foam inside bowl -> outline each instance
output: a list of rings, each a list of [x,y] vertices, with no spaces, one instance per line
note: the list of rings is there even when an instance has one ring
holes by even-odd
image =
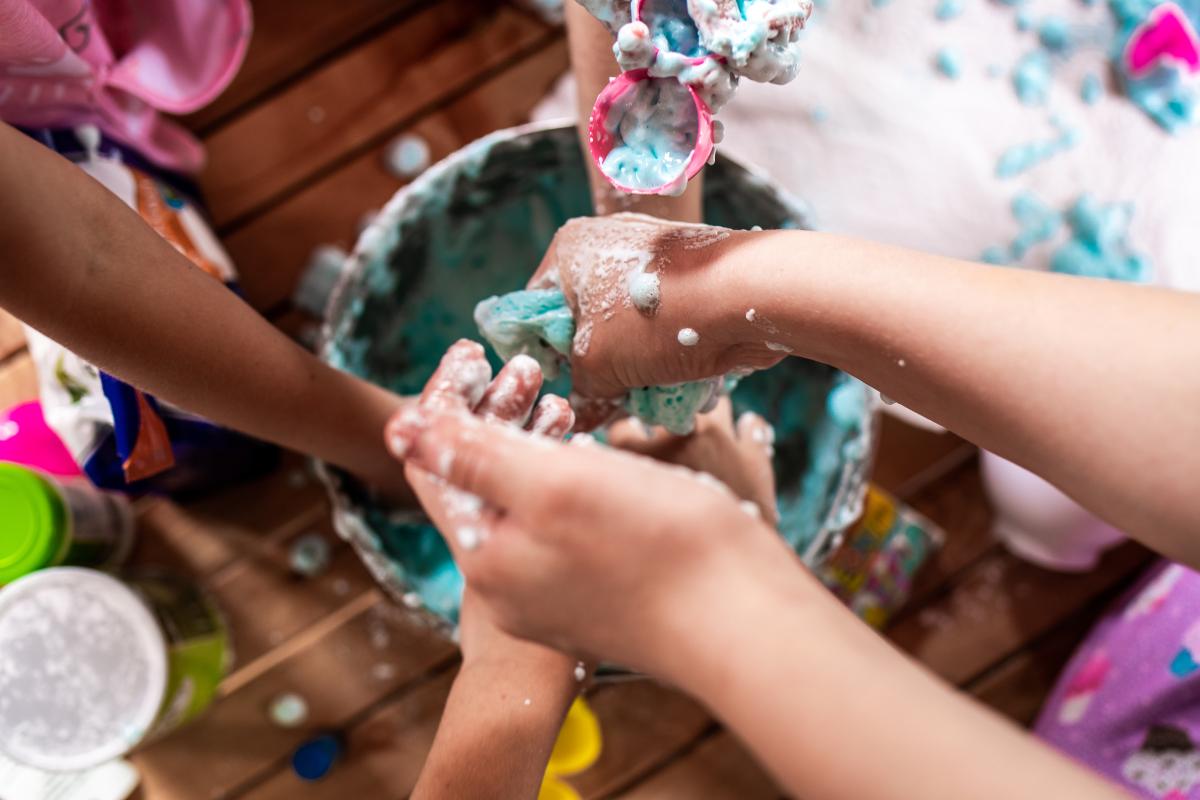
[[[418,393],[448,346],[459,337],[480,338],[471,316],[477,300],[523,287],[559,226],[569,218],[592,213],[583,158],[572,127],[530,127],[495,133],[450,156],[398,193],[361,237],[347,273],[330,304],[321,350],[327,362],[402,394]],[[863,384],[833,368],[793,357],[774,369],[745,378],[733,396],[736,410],[756,410],[775,425],[777,437],[775,462],[783,535],[810,565],[820,561],[860,510],[875,432],[873,396]],[[434,621],[451,628],[456,622],[462,581],[439,534],[425,519],[374,504],[362,486],[338,469],[323,468],[335,505],[335,525],[356,547],[376,577],[408,606],[432,612]],[[806,209],[761,178],[726,157],[705,173],[706,221],[730,227],[806,228]]]

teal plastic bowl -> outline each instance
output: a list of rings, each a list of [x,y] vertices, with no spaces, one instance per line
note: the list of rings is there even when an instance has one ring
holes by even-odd
[[[480,339],[471,315],[478,300],[523,287],[561,223],[592,212],[583,158],[572,126],[525,126],[492,134],[449,156],[397,193],[362,235],[328,307],[320,351],[327,363],[402,394],[418,394],[449,344],[462,337]],[[774,368],[743,379],[733,396],[736,411],[755,410],[776,426],[775,464],[782,535],[808,565],[818,565],[860,513],[876,434],[877,395],[865,385],[837,369],[793,357]],[[423,516],[379,506],[351,476],[327,464],[320,470],[333,499],[336,529],[356,548],[375,577],[394,595],[436,625],[451,632],[456,624],[463,582],[439,533]],[[762,176],[724,156],[704,173],[706,221],[733,228],[806,228],[806,208]]]

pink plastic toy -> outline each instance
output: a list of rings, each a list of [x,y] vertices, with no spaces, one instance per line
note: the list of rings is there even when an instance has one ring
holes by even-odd
[[[1190,73],[1200,72],[1200,39],[1183,10],[1174,3],[1165,3],[1156,7],[1141,26],[1135,30],[1126,46],[1125,59],[1131,75],[1136,77],[1150,70],[1161,60],[1178,63]]]
[[[77,477],[83,474],[56,433],[46,425],[40,402],[28,402],[9,409],[0,415],[0,460],[32,467],[52,475],[63,477]]]
[[[608,155],[619,142],[607,123],[613,107],[642,81],[653,80],[645,68],[625,72],[610,81],[597,97],[588,124],[589,152],[599,167]],[[689,180],[697,174],[709,160],[713,146],[713,122],[710,110],[692,87],[684,84],[692,99],[697,113],[696,144],[684,169],[684,180]],[[675,185],[675,181],[652,187],[636,187],[623,185],[609,178],[610,182],[618,189],[630,194],[658,194]]]

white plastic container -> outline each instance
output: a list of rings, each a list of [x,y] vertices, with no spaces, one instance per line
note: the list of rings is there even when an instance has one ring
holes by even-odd
[[[1051,484],[1028,470],[984,450],[981,454],[981,470],[985,488],[994,508],[993,530],[998,539],[1016,555],[1048,569],[1076,572],[1092,569],[1104,551],[1125,540],[1124,534],[1096,517]]]
[[[222,619],[208,600],[196,588],[184,582],[151,575],[122,581],[101,572],[79,568],[55,568],[34,573],[0,590],[0,750],[14,760],[38,769],[56,772],[87,770],[122,756],[140,744],[174,728],[200,713],[211,702],[229,661],[228,637]]]

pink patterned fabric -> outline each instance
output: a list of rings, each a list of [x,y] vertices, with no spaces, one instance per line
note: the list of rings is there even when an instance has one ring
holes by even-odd
[[[1200,800],[1200,650],[1200,573],[1163,561],[1099,621],[1071,660],[1043,709],[1036,727],[1037,734],[1055,747],[1147,800]]]
[[[164,168],[195,173],[203,164],[203,147],[185,129],[161,116],[159,112],[178,114],[192,112],[213,100],[232,80],[244,56],[252,26],[248,0],[0,0],[0,118],[11,124],[33,127],[70,127],[84,123],[96,124],[106,135],[133,148]]]

